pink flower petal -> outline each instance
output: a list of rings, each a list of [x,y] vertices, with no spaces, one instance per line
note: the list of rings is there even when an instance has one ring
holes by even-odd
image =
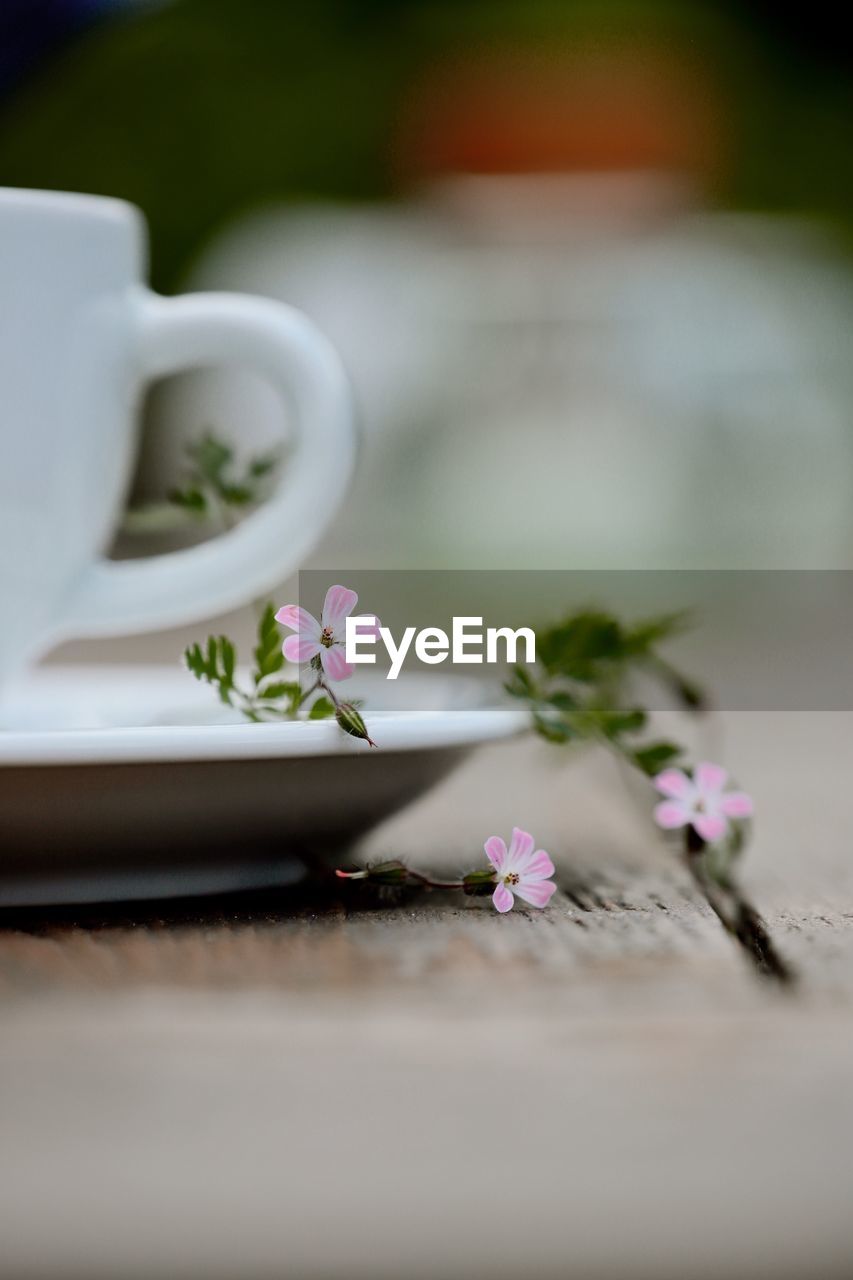
[[[381,624],[379,618],[374,614],[357,614],[358,624],[358,634],[366,636],[374,635],[378,637]],[[344,630],[339,638],[343,641],[344,637]]]
[[[652,782],[659,793],[671,799],[685,799],[693,791],[693,785],[691,781],[683,771],[678,769],[668,769],[656,776]]]
[[[752,798],[744,792],[731,792],[720,796],[719,808],[727,817],[739,818],[752,816],[754,809]]]
[[[336,634],[340,631],[343,636],[345,620],[351,613],[358,600],[358,594],[344,586],[334,585],[329,588],[326,594],[322,612],[322,622],[324,627],[329,627]]]
[[[699,790],[704,793],[719,793],[725,785],[728,775],[725,769],[720,766],[708,762],[698,763],[694,772],[695,781]]]
[[[525,865],[534,847],[534,839],[531,834],[514,826],[509,848],[508,859],[512,865],[521,867]]]
[[[690,819],[690,813],[685,805],[677,801],[665,801],[658,804],[654,810],[654,820],[665,829],[674,829],[686,825]]]
[[[330,647],[320,646],[319,651],[323,668],[326,674],[330,679],[338,681],[344,680],[352,676],[355,666],[346,662],[345,649],[342,645],[335,644]]]
[[[504,841],[501,837],[495,836],[491,836],[485,843],[484,848],[487,856],[490,862],[496,871],[500,872],[504,866],[507,856],[507,849]]]
[[[309,661],[321,650],[319,641],[311,637],[295,634],[286,638],[283,645],[283,652],[286,659],[294,663],[303,663]]]
[[[711,842],[718,840],[726,834],[728,825],[724,817],[716,815],[705,814],[695,816],[692,820],[692,825],[704,841]]]
[[[549,878],[555,874],[554,865],[546,851],[540,849],[535,852],[522,870],[522,877],[524,881],[535,881]]]
[[[317,619],[306,610],[296,605],[284,605],[275,615],[276,621],[306,637],[311,636],[319,638],[322,629]]]
[[[514,887],[515,894],[530,905],[539,908],[543,908],[547,905],[556,890],[556,886],[552,880],[531,882],[523,878],[520,883]]]
[[[496,910],[501,913],[506,913],[512,908],[514,900],[512,894],[506,886],[501,882],[496,887],[492,896],[492,900]]]

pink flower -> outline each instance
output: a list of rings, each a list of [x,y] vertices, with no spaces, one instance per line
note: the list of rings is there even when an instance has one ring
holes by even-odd
[[[658,824],[665,829],[679,828],[690,824],[701,838],[708,842],[718,841],[728,833],[730,818],[750,817],[754,811],[751,796],[739,791],[724,792],[728,774],[721,766],[705,762],[697,765],[692,778],[680,769],[667,769],[654,779],[654,787],[667,799],[655,806],[654,817]]]
[[[326,594],[320,621],[307,611],[296,605],[284,605],[275,615],[276,620],[296,633],[284,641],[283,654],[290,662],[301,663],[310,661],[319,655],[323,670],[327,677],[334,680],[348,679],[355,668],[345,659],[345,623],[358,601],[357,593],[345,587],[335,584],[329,588]],[[379,622],[375,615],[365,615],[360,630],[365,635],[379,627]]]
[[[497,912],[507,913],[514,905],[514,894],[532,906],[543,908],[547,905],[557,886],[550,880],[556,869],[545,850],[534,850],[534,837],[516,826],[513,830],[509,851],[503,839],[497,836],[490,837],[485,843],[485,851],[496,873],[497,885],[491,897]]]

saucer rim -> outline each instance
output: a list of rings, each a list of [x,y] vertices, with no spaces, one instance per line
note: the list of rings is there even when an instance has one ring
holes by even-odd
[[[528,713],[521,706],[485,706],[476,707],[388,711],[376,710],[370,714],[370,729],[379,749],[344,733],[333,720],[266,723],[141,725],[48,729],[32,728],[0,730],[0,768],[131,763],[164,763],[347,756],[360,753],[378,759],[390,752],[467,748],[521,734],[529,725]],[[65,680],[85,685],[101,669],[115,678],[120,669],[82,663],[77,665],[47,667],[30,678],[54,682]],[[134,673],[144,680],[175,684],[171,668],[140,664]],[[442,678],[452,688],[459,690],[471,683],[463,677],[450,675]]]

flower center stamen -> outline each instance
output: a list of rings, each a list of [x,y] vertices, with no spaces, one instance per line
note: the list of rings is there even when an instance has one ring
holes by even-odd
[[[324,627],[320,638],[320,642],[324,647],[331,648],[334,642],[333,630],[329,627]]]
[[[519,875],[513,871],[504,876],[503,881],[505,885],[513,886],[519,884]]]

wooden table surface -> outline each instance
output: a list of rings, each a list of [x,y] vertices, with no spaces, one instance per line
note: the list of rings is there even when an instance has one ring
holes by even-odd
[[[443,786],[373,835],[367,850],[438,870],[476,866],[484,837],[525,825],[554,853],[560,889],[548,911],[497,916],[485,902],[435,892],[384,907],[346,885],[174,904],[5,915],[0,941],[0,1274],[11,1277],[464,1276],[846,1277],[853,1273],[853,858],[848,795],[853,777],[853,716],[743,713],[726,717],[717,746],[756,799],[760,819],[745,875],[784,953],[801,971],[797,991],[784,993],[750,973],[609,761],[590,755],[570,761],[532,740],[484,750]]]

